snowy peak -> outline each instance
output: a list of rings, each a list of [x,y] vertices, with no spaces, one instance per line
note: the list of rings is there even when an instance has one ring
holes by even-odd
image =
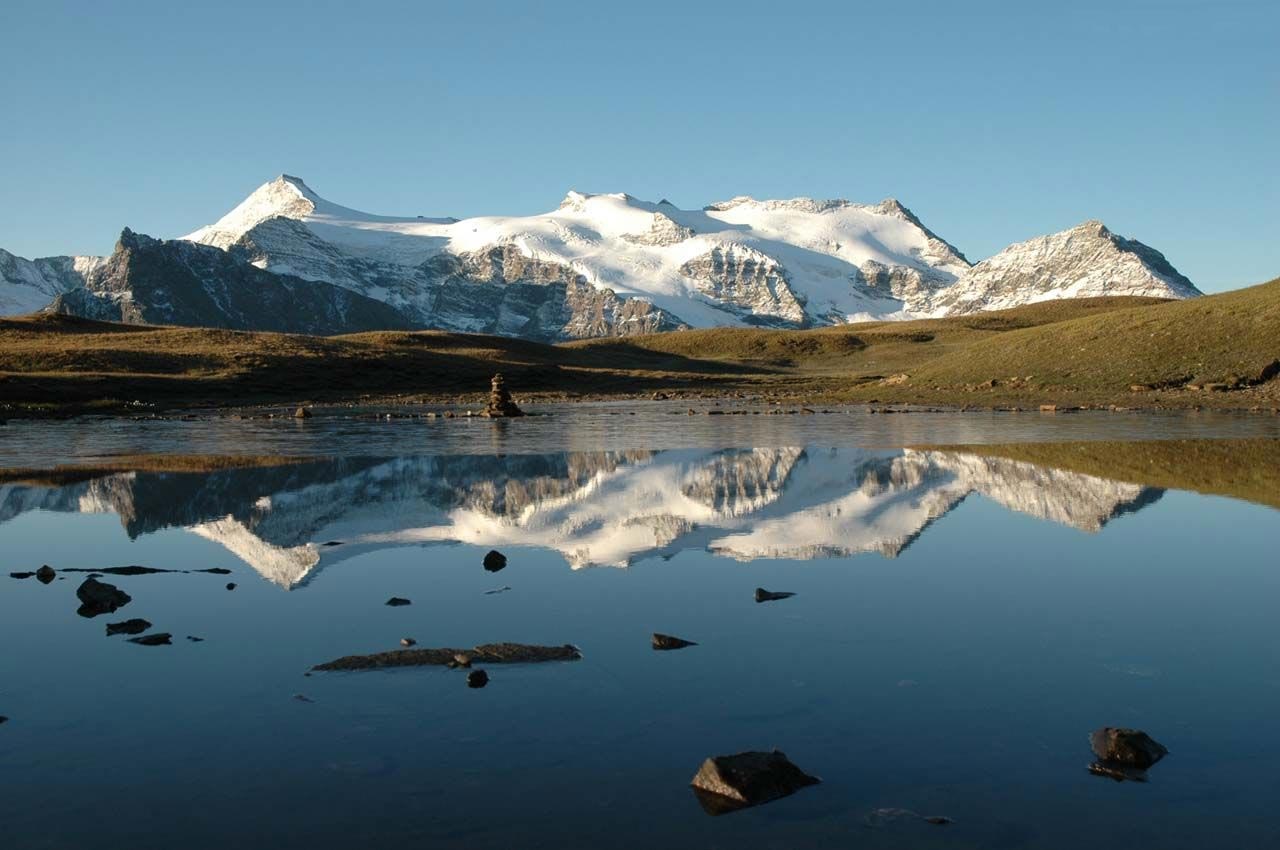
[[[1160,252],[1140,242],[1117,235],[1098,220],[1089,220],[1070,229],[1015,244],[974,266],[952,286],[936,293],[931,303],[931,314],[941,316],[1005,308],[1052,299],[1110,296],[1135,296],[1165,298],[1186,298],[1201,295],[1192,282],[1178,272]]]

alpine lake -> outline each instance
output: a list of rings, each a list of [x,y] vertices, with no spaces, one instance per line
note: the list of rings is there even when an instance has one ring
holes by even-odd
[[[1271,816],[1280,750],[1280,493],[1272,489],[1280,418],[1270,414],[898,412],[841,407],[780,415],[735,403],[632,402],[533,406],[528,417],[496,421],[426,410],[343,408],[272,416],[9,421],[0,436],[0,848],[64,848],[654,848],[1255,848],[1280,846],[1280,824]],[[708,757],[776,750],[819,782],[757,806],[718,806],[690,783]],[[1169,753],[1147,770],[1109,770],[1091,749],[1090,733],[1105,726],[1144,731]],[[568,658],[517,664],[483,647],[504,642],[565,650]],[[315,669],[351,655],[384,659],[370,669]],[[673,651],[654,648],[655,633],[693,643]]]

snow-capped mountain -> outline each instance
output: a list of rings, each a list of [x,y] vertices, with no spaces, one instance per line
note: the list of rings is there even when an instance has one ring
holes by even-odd
[[[925,530],[971,494],[979,494],[1015,511],[1094,533],[1115,517],[1141,509],[1161,496],[1161,490],[1008,460],[955,453],[785,447],[781,448],[607,452],[497,456],[431,456],[321,460],[275,468],[233,469],[206,473],[115,475],[58,488],[0,485],[0,523],[29,510],[117,513],[130,536],[178,526],[219,544],[275,584],[290,588],[306,581],[317,569],[386,547],[462,542],[490,546],[536,546],[558,551],[571,567],[624,566],[694,548],[737,559],[842,557],[871,552],[895,558]]]
[[[1068,230],[1018,243],[973,266],[953,285],[935,293],[927,312],[942,316],[1008,308],[1039,301],[1100,296],[1138,296],[1179,299],[1201,295],[1200,291],[1171,265],[1161,253],[1141,243],[1114,234],[1098,221],[1089,221]]]
[[[397,318],[386,327],[416,327],[492,333],[549,341],[701,327],[747,325],[795,328],[873,319],[905,319],[1003,308],[1045,299],[1102,295],[1150,295],[1180,298],[1200,293],[1155,250],[1113,234],[1096,222],[1016,245],[974,266],[894,199],[870,206],[841,200],[757,200],[744,196],[686,211],[664,200],[652,204],[625,194],[568,193],[558,208],[539,215],[466,219],[382,216],[365,213],[325,201],[299,178],[284,175],[263,185],[218,221],[183,237],[184,241],[218,249],[241,265],[200,261],[200,287],[217,303],[220,274],[247,280],[243,265],[289,280],[283,288],[314,295],[295,281],[330,284],[391,309]],[[147,300],[109,258],[61,257],[29,261],[0,252],[0,313],[29,312],[62,295],[58,308],[75,314],[250,329],[225,310],[174,313],[116,310],[127,303]],[[315,327],[315,333],[339,333],[349,325],[279,320],[275,325]],[[289,312],[286,298],[272,300],[271,310]],[[280,290],[260,274],[253,284]]]
[[[649,203],[624,194],[598,195],[570,192],[556,210],[528,217],[399,218],[366,214],[325,201],[298,178],[285,175],[261,187],[219,221],[184,237],[232,252],[265,269],[338,284],[392,304],[425,326],[550,338],[617,335],[691,325],[760,324],[793,327],[899,314],[923,303],[931,291],[951,283],[969,267],[963,255],[930,232],[896,200],[868,206],[841,201],[758,201],[744,196],[695,211],[681,210],[668,202]],[[533,284],[548,296],[527,305],[498,299],[505,289]]]
[[[0,249],[0,315],[17,315],[39,311],[61,294],[83,286],[85,276],[101,263],[104,258],[62,256],[27,260]]]

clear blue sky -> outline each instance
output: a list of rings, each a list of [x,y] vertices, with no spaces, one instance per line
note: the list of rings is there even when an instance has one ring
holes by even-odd
[[[849,2],[505,3],[501,2],[305,3],[71,2],[4,0],[0,12],[0,246],[24,256],[108,252],[122,226],[169,238],[216,219],[256,186],[283,171],[298,175],[330,200],[374,212],[438,215],[525,214],[552,209],[567,190],[618,191],[691,208],[734,195],[844,197],[869,203],[894,195],[974,260],[1014,242],[1094,218],[1156,247],[1205,290],[1213,291],[1280,276],[1280,2]]]

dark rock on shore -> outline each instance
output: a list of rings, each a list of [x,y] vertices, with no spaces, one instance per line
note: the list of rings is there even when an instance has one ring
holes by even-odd
[[[752,751],[706,759],[691,782],[704,808],[710,814],[717,815],[769,802],[790,795],[805,787],[820,783],[821,780],[805,773],[777,749],[770,752]]]
[[[790,592],[777,592],[769,591],[763,588],[756,587],[754,597],[757,603],[780,600],[792,597],[797,594]]]
[[[457,656],[466,656],[469,661],[492,664],[509,663],[536,663],[577,660],[582,657],[581,651],[572,645],[544,646],[510,643],[483,644],[471,650],[447,648],[408,649],[364,655],[347,656],[313,667],[317,671],[351,671],[413,666],[441,666],[458,665]]]
[[[678,637],[657,633],[652,634],[652,648],[655,650],[674,650],[697,645],[696,642],[689,641]]]
[[[482,688],[488,684],[489,678],[488,674],[483,670],[473,670],[467,674],[467,683],[468,687],[473,689]]]
[[[56,571],[47,565],[43,565],[34,573],[37,580],[46,585],[55,580],[56,576]]]
[[[108,613],[112,613],[130,602],[132,598],[127,594],[110,584],[97,581],[94,577],[89,577],[81,584],[76,593],[82,604],[77,613],[81,616],[89,618]]]
[[[171,634],[167,633],[154,633],[156,634],[146,635],[141,637],[129,638],[128,641],[139,645],[150,646],[171,645]]]
[[[152,627],[152,624],[147,620],[139,618],[134,618],[125,621],[107,624],[106,629],[106,636],[112,636],[117,634],[138,635]]]
[[[485,570],[491,572],[499,572],[507,566],[507,559],[505,555],[495,550],[491,550],[484,556],[483,565]]]
[[[392,597],[386,601],[385,605],[395,607],[407,606],[412,604],[411,600],[399,597]]]

